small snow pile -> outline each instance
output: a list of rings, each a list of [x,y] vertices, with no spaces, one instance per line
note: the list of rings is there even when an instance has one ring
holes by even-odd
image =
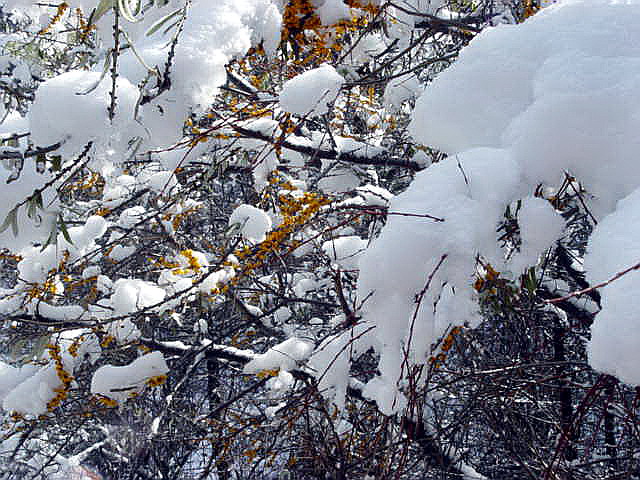
[[[640,306],[640,274],[636,271],[631,271],[600,290],[602,310],[597,316],[591,330],[591,340],[588,346],[589,362],[595,368],[601,371],[618,377],[624,382],[635,385],[640,385],[640,371],[638,367],[640,346],[640,320],[638,313]],[[588,282],[592,285],[607,281],[620,272],[640,262],[640,188],[620,201],[615,212],[606,217],[596,226],[590,239],[588,252],[585,258],[585,267]]]
[[[125,366],[118,366],[108,365],[101,367],[94,373],[91,384],[91,390],[92,394],[102,395],[118,402],[122,402],[140,393],[145,387],[159,383],[169,370],[162,353],[155,351],[138,358],[130,364]]]
[[[152,283],[138,279],[118,279],[111,287],[113,294],[108,298],[98,301],[96,305],[90,305],[90,313],[96,318],[107,320],[114,317],[126,317],[107,323],[107,332],[116,339],[117,343],[124,343],[136,340],[140,337],[141,332],[131,320],[125,316],[161,303],[165,298],[166,294],[165,290]]]
[[[325,254],[331,258],[332,262],[336,263],[341,268],[347,270],[356,270],[358,267],[358,260],[366,247],[367,241],[357,236],[343,236],[323,243],[322,249]]]
[[[633,232],[640,176],[638,165],[640,114],[640,43],[627,41],[640,35],[640,3],[632,2],[567,0],[542,11],[521,25],[503,25],[483,31],[461,53],[457,62],[428,86],[416,104],[410,130],[417,141],[450,154],[449,158],[419,173],[407,191],[391,200],[389,210],[418,216],[391,216],[382,232],[360,260],[359,297],[367,299],[363,307],[363,320],[374,326],[371,343],[380,355],[379,372],[364,389],[387,414],[397,411],[403,403],[397,386],[407,372],[403,352],[409,350],[409,364],[425,363],[431,345],[448,327],[468,321],[473,325],[480,319],[472,285],[477,254],[501,272],[512,270],[515,275],[537,261],[539,255],[563,234],[563,220],[545,200],[531,198],[539,184],[551,187],[561,184],[567,171],[588,188],[588,207],[601,222],[590,246],[591,281],[599,281],[639,261]],[[602,314],[596,320],[589,352],[594,366],[619,375],[627,381],[640,382],[633,366],[640,339],[634,333],[635,302],[630,293],[640,288],[640,281],[632,273],[624,283],[604,290]],[[511,264],[503,262],[506,254],[497,243],[496,228],[507,207],[524,198],[519,220],[523,244]],[[620,199],[634,192],[630,199],[620,203],[613,220],[607,217]],[[437,221],[420,215],[431,215],[443,220]],[[424,290],[422,301],[416,302],[417,295]]]
[[[307,359],[311,354],[313,350],[313,344],[298,338],[293,337],[271,348],[263,354],[258,355],[252,360],[244,366],[244,373],[249,374],[256,374],[266,370],[281,370],[288,371],[296,369],[300,363]]]
[[[320,115],[324,114],[328,112],[328,104],[334,101],[337,96],[344,81],[344,79],[331,65],[325,64],[315,69],[307,71],[285,82],[279,98],[281,108],[288,112],[300,115],[305,115],[311,112]]]
[[[328,337],[316,350],[309,360],[308,366],[317,380],[319,392],[327,399],[331,401],[341,410],[344,406],[349,379],[350,363],[352,358],[356,358],[370,348],[371,344],[367,342],[372,336],[368,334],[372,327],[366,324],[359,324],[345,332]]]
[[[403,102],[416,97],[421,93],[422,88],[418,79],[415,74],[409,74],[390,81],[385,88],[384,97],[384,105],[395,111],[399,110]]]
[[[17,368],[0,361],[0,400],[3,410],[33,416],[44,414],[59,405],[66,396],[66,390],[75,386],[73,375],[85,360],[94,362],[100,350],[99,340],[95,334],[83,329],[65,331],[60,334],[56,334],[57,339],[47,346],[48,351],[41,356],[46,365],[27,364]]]
[[[344,4],[342,0],[324,0],[316,10],[322,24],[325,25],[332,25],[342,20],[350,20],[352,15],[351,10],[348,6]]]
[[[523,200],[521,208],[518,214],[518,221],[522,243],[519,254],[510,262],[510,268],[513,273],[520,274],[524,268],[537,263],[538,256],[545,250],[551,246],[553,242],[559,238],[564,229],[564,222],[561,216],[556,213],[549,202],[540,198],[530,197]]]
[[[262,210],[247,204],[242,204],[233,211],[229,219],[229,225],[239,224],[242,236],[248,241],[254,243],[258,243],[264,241],[266,237],[266,233],[272,228],[272,221],[266,212]]]
[[[53,365],[49,365],[38,370],[26,379],[15,386],[5,397],[2,405],[4,410],[8,412],[17,412],[35,415],[40,415],[47,412],[47,403],[51,401],[56,395],[55,389],[60,389],[62,385]]]
[[[144,140],[149,147],[171,144],[180,138],[183,124],[191,109],[200,110],[211,104],[220,87],[226,80],[225,66],[233,56],[243,54],[253,45],[257,44],[264,38],[265,49],[271,53],[275,50],[282,20],[276,4],[270,0],[195,0],[190,4],[180,38],[175,48],[174,63],[171,74],[172,89],[138,109],[145,129]],[[165,34],[161,33],[162,29],[150,35],[144,34],[153,24],[153,20],[159,20],[177,7],[176,3],[169,2],[167,6],[150,9],[149,19],[142,19],[147,28],[135,27],[139,34],[134,40],[136,52],[127,52],[120,61],[121,68],[120,73],[136,84],[144,80],[148,73],[138,56],[149,66],[165,65],[170,50],[172,30]]]
[[[58,234],[57,241],[47,246],[44,250],[40,247],[31,247],[21,250],[22,259],[18,264],[19,280],[18,287],[29,284],[46,282],[48,274],[66,257],[67,261],[74,262],[96,248],[96,241],[104,235],[107,229],[107,221],[101,216],[90,216],[83,226],[72,227],[67,230],[71,243],[67,241],[63,233]]]
[[[40,85],[36,93],[36,98],[30,109],[29,118],[32,141],[38,146],[45,147],[62,141],[62,146],[59,152],[63,155],[73,155],[79,153],[88,142],[108,137],[111,130],[108,114],[108,109],[111,103],[111,82],[101,80],[101,73],[75,70],[64,73],[46,81]],[[125,128],[134,117],[134,109],[139,96],[138,89],[125,78],[119,76],[117,82],[117,101],[113,123]]]

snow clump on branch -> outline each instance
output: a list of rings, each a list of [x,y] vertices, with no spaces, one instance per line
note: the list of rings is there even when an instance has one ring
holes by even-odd
[[[637,88],[640,69],[640,43],[627,41],[640,35],[640,3],[630,2],[568,0],[544,10],[520,26],[503,25],[483,31],[462,51],[458,61],[427,86],[416,106],[410,130],[417,141],[448,153],[449,158],[420,172],[407,191],[391,200],[389,210],[440,217],[443,221],[408,216],[391,217],[380,235],[360,260],[359,298],[364,298],[363,321],[373,327],[370,334],[357,340],[362,347],[371,344],[379,355],[379,374],[365,386],[365,394],[376,400],[384,413],[394,413],[403,407],[402,380],[412,365],[426,363],[432,343],[450,327],[468,321],[473,326],[481,321],[472,282],[478,254],[496,269],[519,274],[561,235],[565,224],[553,208],[532,197],[538,185],[558,186],[567,172],[578,179],[589,192],[588,207],[599,221],[586,264],[595,270],[587,277],[599,282],[626,266],[637,264],[638,235],[632,235],[633,220],[640,209],[640,169],[637,162],[640,121],[640,94]],[[620,376],[623,380],[637,383],[638,337],[624,333],[611,338],[613,319],[622,332],[638,331],[634,305],[629,296],[640,287],[640,277],[631,275],[603,290],[603,311],[595,321],[589,355],[594,367]],[[520,224],[525,252],[511,264],[497,243],[496,228],[508,206],[526,198]],[[614,217],[608,217],[626,195]]]

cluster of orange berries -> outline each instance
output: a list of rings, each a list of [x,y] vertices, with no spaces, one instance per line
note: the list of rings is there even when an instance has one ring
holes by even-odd
[[[523,21],[532,16],[536,14],[540,9],[540,7],[535,0],[524,0]]]
[[[114,408],[118,406],[118,404],[117,400],[111,398],[103,395],[96,395],[96,398],[98,402],[107,407],[109,407]]]
[[[246,264],[243,274],[247,274],[264,264],[270,254],[279,252],[285,243],[298,229],[307,225],[322,207],[329,204],[330,200],[316,193],[310,192],[305,192],[297,197],[287,194],[278,194],[279,208],[284,220],[275,229],[267,234],[265,240],[252,249],[246,247],[235,252],[236,257],[241,260],[255,254],[255,260]],[[275,176],[270,180],[270,184],[279,186],[281,190],[290,191],[297,190],[288,182],[283,182]],[[290,252],[298,246],[298,242],[292,241],[288,247]]]
[[[95,24],[90,24],[85,20],[81,9],[79,7],[75,10],[78,21],[80,33],[79,40],[82,41],[86,40],[90,33],[97,28]]]
[[[146,382],[146,384],[150,387],[156,387],[161,385],[165,383],[167,379],[167,376],[163,374],[164,375],[159,375],[150,377]]]
[[[484,267],[486,271],[484,277],[479,276],[474,283],[473,288],[479,293],[484,291],[488,288],[493,288],[500,275],[500,272],[498,272],[490,265],[485,265]]]
[[[453,346],[455,342],[455,337],[462,333],[462,327],[458,326],[454,326],[450,331],[447,336],[443,339],[440,345],[440,351],[437,355],[429,357],[428,362],[431,365],[435,368],[439,368],[443,364],[447,357],[448,352],[450,351]]]
[[[115,342],[115,337],[112,335],[108,334],[104,336],[100,343],[100,346],[103,348],[107,348],[114,340]]]
[[[82,336],[77,337],[68,348],[67,350],[72,357],[76,358],[78,355],[78,350],[80,345],[84,340],[85,339],[84,335],[80,335]]]
[[[282,33],[284,38],[293,35],[294,40],[304,43],[305,39],[303,34],[304,30],[317,30],[322,26],[319,18],[315,13],[314,6],[310,0],[290,0],[285,7],[283,15],[283,28]]]
[[[48,33],[54,25],[58,23],[62,18],[65,13],[69,8],[68,2],[63,1],[58,5],[56,13],[47,26],[40,30],[37,34],[42,35]]]
[[[316,193],[305,192],[298,196],[282,193],[277,196],[279,203],[279,208],[283,218],[283,222],[273,230],[267,233],[265,240],[254,247],[244,246],[234,251],[234,256],[240,261],[246,260],[239,274],[233,277],[228,284],[221,287],[212,289],[211,294],[215,295],[227,292],[231,286],[237,285],[241,278],[246,277],[265,264],[270,255],[280,253],[284,250],[289,253],[299,246],[300,242],[295,240],[290,240],[291,236],[309,223],[322,207],[329,204],[330,200]],[[284,181],[273,175],[269,182],[274,187],[290,192],[297,189],[290,182]],[[223,266],[233,267],[234,265],[230,260],[223,262]]]
[[[331,54],[342,50],[339,40],[346,32],[355,32],[367,25],[368,20],[365,15],[355,16],[349,20],[342,20],[328,28],[324,28],[316,12],[312,0],[290,0],[285,7],[283,18],[282,40],[290,42],[296,46],[310,46],[311,50],[305,54],[303,58],[295,63],[307,64],[313,62],[327,61],[331,59]],[[347,5],[352,8],[357,8],[372,15],[377,14],[380,9],[366,0],[346,0]],[[304,31],[312,31],[314,35],[307,37]],[[333,43],[328,47],[330,38]]]
[[[199,261],[193,253],[193,251],[189,249],[185,249],[180,252],[180,255],[186,258],[188,262],[188,267],[185,269],[179,269],[173,273],[183,274],[187,274],[191,272],[199,272],[202,266]]]
[[[73,378],[74,377],[65,370],[60,352],[60,346],[53,344],[48,344],[47,347],[49,354],[55,365],[56,373],[62,385],[53,389],[56,394],[47,404],[47,410],[51,412],[61,404],[67,397]]]

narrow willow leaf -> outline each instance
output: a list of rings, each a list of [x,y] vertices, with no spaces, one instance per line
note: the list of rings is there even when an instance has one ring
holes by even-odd
[[[132,0],[118,0],[118,5],[119,11],[123,18],[128,21],[134,23],[138,22],[139,20],[135,18],[135,14],[131,10],[131,6]]]
[[[114,6],[116,0],[101,0],[100,2],[94,10],[89,20],[90,24],[94,24],[108,11]]]
[[[153,24],[146,33],[146,36],[151,36],[164,25],[177,15],[181,14],[184,10],[184,8],[180,8],[165,16],[160,19]]]
[[[66,224],[63,219],[61,215],[59,215],[58,220],[59,227],[61,232],[62,233],[64,238],[69,244],[73,245],[73,242],[69,234]]]
[[[10,225],[11,226],[15,236],[17,236],[17,215],[19,206],[15,206],[7,215],[3,223],[0,227],[0,233],[2,233],[8,229]]]

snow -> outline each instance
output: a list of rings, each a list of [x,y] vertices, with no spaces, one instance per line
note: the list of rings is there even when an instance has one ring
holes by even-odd
[[[332,168],[329,173],[319,180],[317,184],[318,187],[323,193],[334,194],[344,193],[353,190],[360,185],[360,180],[357,175],[354,174],[350,168]],[[329,162],[323,161],[323,165]]]
[[[9,226],[6,230],[0,233],[0,248],[6,248],[17,253],[34,242],[44,242],[48,237],[55,221],[55,210],[59,204],[51,191],[47,191],[42,194],[45,211],[40,210],[36,212],[41,218],[28,218],[28,204],[18,210],[16,220],[17,232],[13,232],[13,227]],[[37,174],[34,162],[27,160],[18,179],[10,183],[6,183],[11,173],[4,168],[0,168],[0,183],[4,197],[13,200],[0,203],[0,225],[5,222],[7,216],[17,203],[31,196],[36,188],[52,178],[50,174]]]
[[[108,111],[111,101],[111,81],[100,81],[101,73],[78,70],[73,70],[54,77],[42,83],[36,93],[36,98],[29,112],[29,121],[31,132],[31,138],[37,146],[43,147],[62,142],[59,153],[66,156],[78,154],[88,142],[108,138],[114,128],[110,126]],[[139,95],[138,89],[123,77],[119,75],[117,83],[117,105],[113,124],[125,129],[133,121],[135,105]],[[96,88],[88,93],[87,92],[97,84]]]
[[[362,200],[364,205],[371,206],[386,207],[391,199],[393,198],[393,194],[384,188],[374,185],[368,184],[356,189],[357,193]]]
[[[288,112],[300,115],[306,115],[310,113],[321,115],[328,112],[328,104],[334,101],[338,94],[341,86],[344,82],[344,78],[330,65],[324,63],[322,66],[305,72],[285,82],[279,97],[281,108]]]
[[[178,184],[178,180],[172,171],[162,171],[151,174],[147,181],[150,188],[155,191],[159,193],[166,194],[175,193],[173,191]]]
[[[539,255],[548,248],[559,238],[564,229],[564,222],[561,216],[556,213],[549,202],[541,198],[527,197],[522,202],[522,206],[518,215],[518,221],[522,243],[519,254],[514,257],[510,263],[510,268],[514,274],[521,274],[523,269],[536,264]]]
[[[49,365],[36,371],[34,374],[18,384],[5,396],[2,406],[5,411],[14,412],[12,411],[34,415],[40,415],[46,413],[47,409],[47,403],[57,395],[54,390],[63,386],[57,375],[53,365]]]
[[[350,20],[352,16],[352,13],[350,8],[344,4],[342,0],[325,0],[317,7],[316,11],[323,25],[332,25],[342,20]]]
[[[408,74],[392,80],[389,82],[385,88],[383,99],[385,106],[395,111],[399,110],[403,103],[408,100],[416,98],[421,93],[422,89],[418,78],[413,74]]]
[[[124,210],[121,214],[118,222],[120,226],[124,228],[128,228],[132,227],[137,223],[141,222],[144,218],[146,210],[143,206],[136,206]]]
[[[266,237],[266,233],[272,229],[272,221],[267,212],[247,204],[242,204],[233,211],[229,219],[229,225],[239,224],[242,236],[248,241],[254,243],[258,243],[264,241]]]
[[[335,263],[342,269],[347,270],[356,270],[358,267],[358,260],[367,245],[367,241],[357,236],[342,236],[323,243],[322,248],[323,252]]]
[[[300,363],[307,359],[311,354],[313,350],[313,344],[300,338],[292,337],[273,347],[263,354],[257,355],[249,362],[244,367],[243,372],[247,374],[256,374],[265,370],[281,370],[288,371],[296,369]]]
[[[638,353],[640,346],[640,321],[637,314],[640,303],[637,293],[640,286],[640,277],[637,271],[632,271],[600,290],[601,296],[602,311],[597,315],[591,331],[591,339],[588,345],[589,362],[595,368],[603,372],[616,376],[626,383],[640,386],[640,372],[638,368]],[[595,228],[589,243],[589,249],[585,259],[585,269],[587,273],[587,280],[593,285],[609,280],[616,274],[640,262],[640,188],[618,203],[616,210],[601,221]]]
[[[372,338],[366,335],[372,326],[364,323],[340,334],[331,336],[324,340],[309,359],[308,366],[318,381],[318,388],[320,392],[327,400],[331,401],[341,410],[344,406],[346,392],[349,382],[349,372],[351,359],[358,356],[368,349],[372,345],[366,341]]]
[[[125,315],[151,306],[161,302],[165,296],[164,290],[149,282],[137,279],[118,279],[114,285],[114,292],[110,299],[110,303],[117,315]]]
[[[91,393],[102,395],[110,398],[119,402],[123,402],[129,398],[134,394],[140,393],[151,378],[156,376],[165,375],[169,370],[162,353],[155,351],[140,357],[128,365],[121,366],[106,365],[97,369],[92,378],[91,387]]]
[[[363,320],[375,325],[371,341],[380,357],[379,374],[366,385],[365,394],[376,400],[383,411],[396,413],[403,403],[396,386],[406,373],[402,356],[408,345],[410,363],[424,363],[431,344],[450,326],[466,321],[475,326],[480,319],[472,285],[477,254],[499,271],[510,270],[515,274],[536,263],[540,254],[562,236],[565,223],[546,200],[532,197],[538,185],[559,186],[568,171],[586,187],[588,206],[600,222],[590,246],[590,281],[600,281],[639,261],[634,240],[635,196],[619,204],[615,220],[608,217],[618,200],[640,188],[640,171],[636,160],[640,140],[635,133],[640,125],[640,97],[636,87],[640,73],[640,43],[627,41],[640,35],[640,3],[568,0],[541,11],[522,25],[503,25],[483,31],[461,53],[458,60],[426,87],[416,105],[409,131],[419,143],[445,151],[450,157],[419,172],[410,188],[390,201],[389,211],[433,215],[445,221],[439,222],[417,217],[391,216],[379,236],[360,259],[359,298],[370,296],[362,309]],[[590,359],[594,366],[637,384],[640,378],[633,370],[640,341],[635,334],[633,289],[634,273],[604,291],[603,309],[594,322]],[[522,239],[521,249],[509,266],[496,240],[496,228],[508,206],[522,199],[519,221]],[[416,304],[416,295],[426,288],[421,304]]]
[[[67,230],[72,243],[67,242],[62,233],[58,234],[57,241],[43,249],[39,247],[30,247],[19,250],[23,258],[17,265],[20,279],[18,287],[24,286],[30,283],[40,283],[45,281],[49,272],[59,264],[63,256],[68,251],[68,261],[74,261],[82,257],[95,248],[95,241],[101,237],[106,232],[107,226],[105,219],[99,216],[90,216],[83,226],[72,227]]]

